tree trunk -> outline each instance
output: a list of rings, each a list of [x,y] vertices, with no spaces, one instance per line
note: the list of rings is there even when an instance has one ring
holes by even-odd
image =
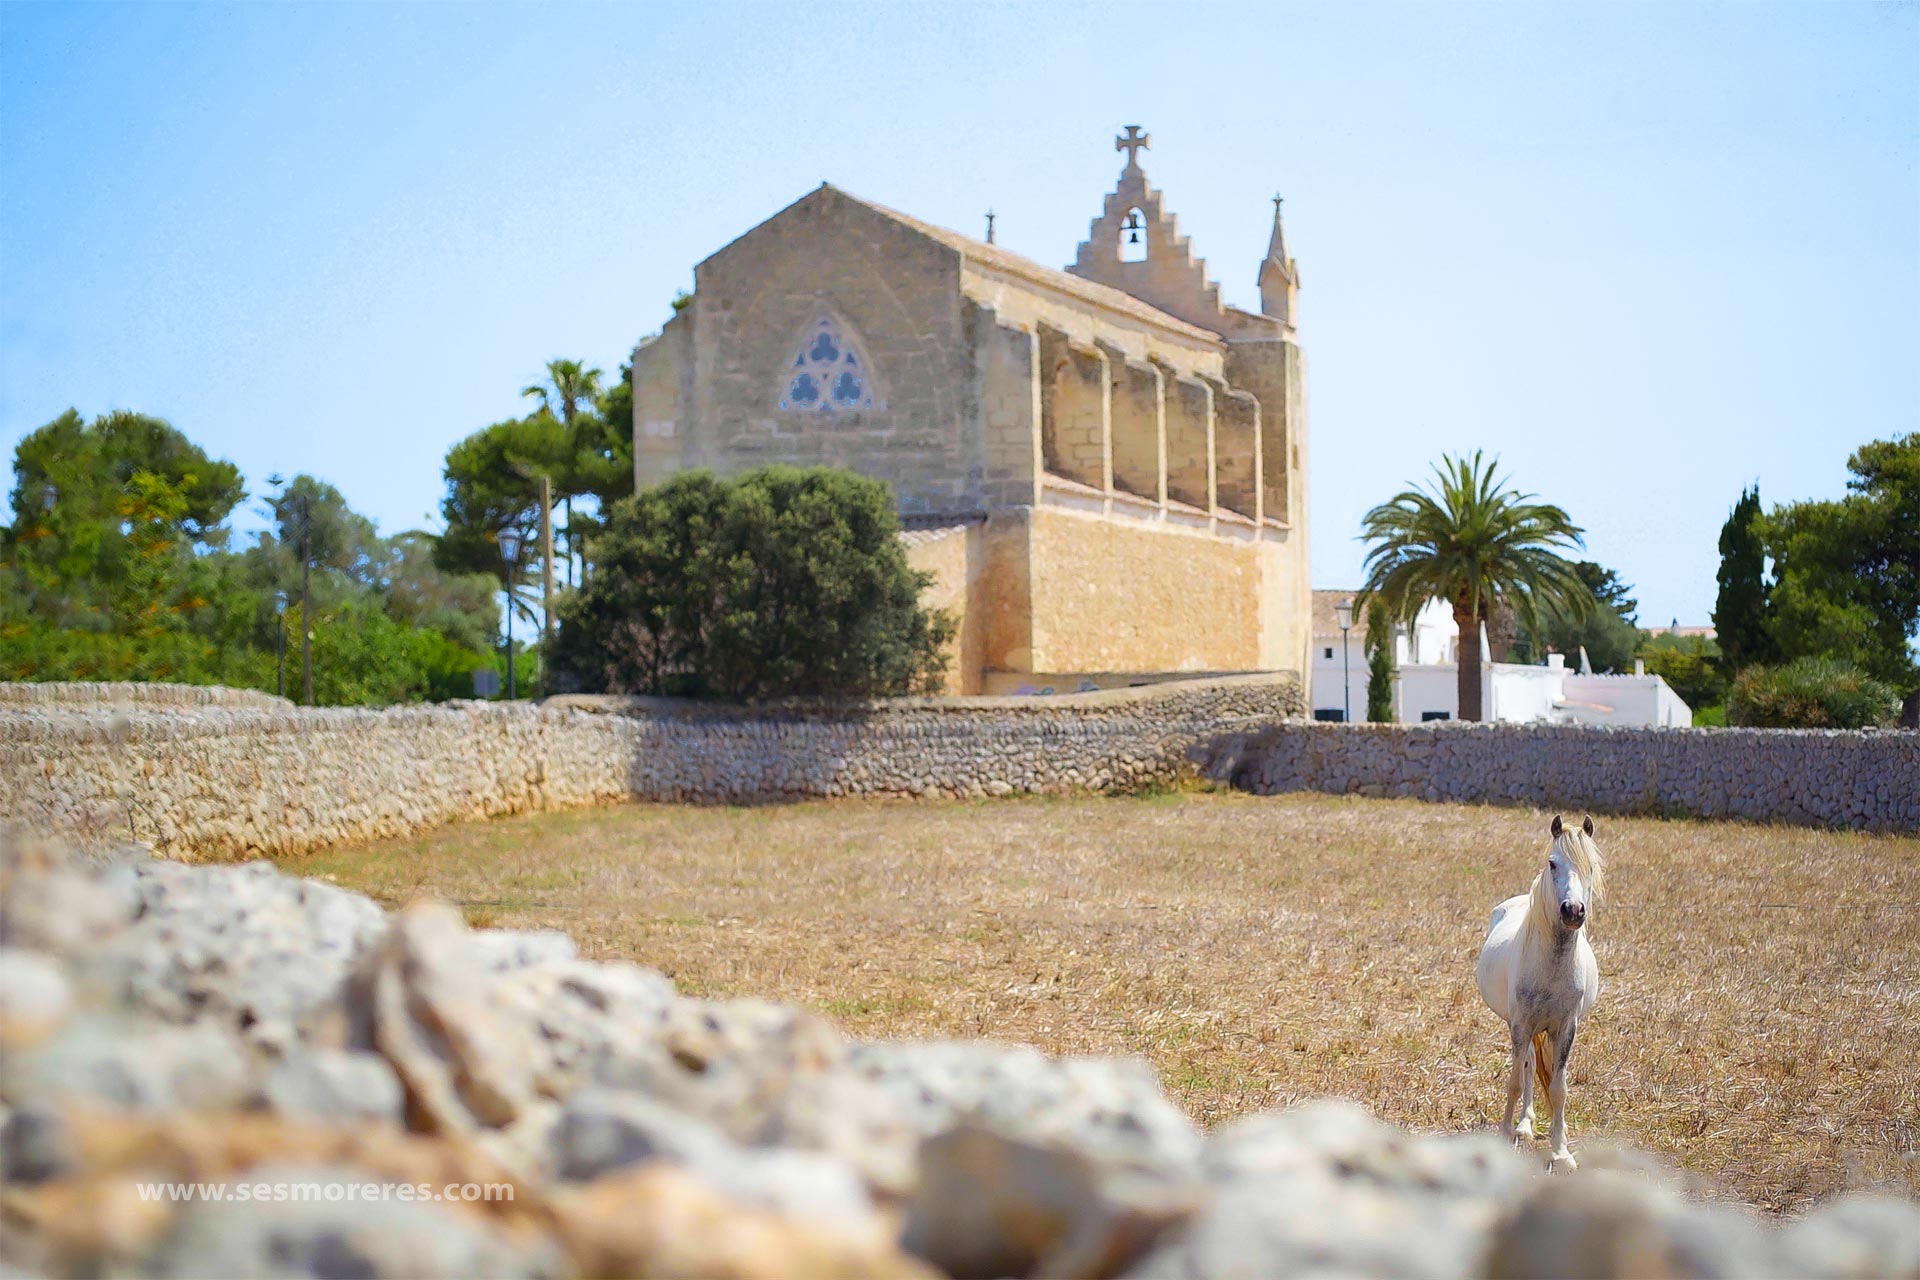
[[[1480,636],[1481,616],[1467,601],[1461,600],[1453,603],[1454,618],[1458,629],[1457,698],[1457,717],[1462,720],[1478,721],[1483,718],[1483,655]]]
[[[542,630],[550,637],[554,630],[553,605],[553,538],[551,492],[549,478],[543,475],[538,478],[538,487],[540,510],[540,532],[542,564]]]

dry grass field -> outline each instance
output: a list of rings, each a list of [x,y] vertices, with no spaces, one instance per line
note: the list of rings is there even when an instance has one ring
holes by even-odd
[[[664,970],[691,994],[763,996],[813,1005],[858,1037],[977,1036],[1028,1042],[1057,1053],[1141,1053],[1156,1065],[1168,1090],[1204,1125],[1316,1095],[1348,1095],[1398,1124],[1440,1132],[1496,1124],[1503,1101],[1505,1033],[1474,990],[1473,963],[1493,904],[1525,888],[1545,853],[1548,813],[1305,795],[1275,798],[1196,792],[1126,799],[1006,800],[981,803],[829,802],[744,809],[630,806],[474,824],[285,862],[396,904],[423,895],[458,901],[476,924],[567,929],[593,958],[629,958]],[[1719,1193],[1788,1214],[1841,1189],[1880,1184],[1920,1194],[1920,839],[1656,819],[1601,819],[1597,835],[1610,864],[1609,896],[1592,925],[1605,988],[1576,1050],[1569,1116],[1574,1150],[1622,1141],[1663,1153]]]

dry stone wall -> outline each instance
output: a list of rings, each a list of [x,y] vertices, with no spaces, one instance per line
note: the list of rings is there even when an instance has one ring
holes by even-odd
[[[1179,683],[1045,700],[1026,698],[930,699],[834,707],[723,708],[652,699],[557,698],[540,705],[472,702],[383,710],[295,708],[280,702],[131,703],[103,696],[0,703],[0,821],[93,845],[132,838],[182,858],[307,850],[344,841],[395,836],[458,820],[632,799],[713,802],[866,794],[975,796],[1135,787],[1180,776],[1196,743],[1236,726],[1299,714],[1298,681],[1283,675]]]
[[[1617,813],[1656,813],[1884,830],[1920,830],[1920,733],[1639,728],[1449,723],[1411,726],[1292,723],[1221,737],[1198,753],[1208,774],[1260,794],[1302,790],[1460,802],[1513,803]]]
[[[1196,768],[1259,794],[1294,790],[1738,818],[1883,830],[1920,830],[1920,733],[1643,730],[1550,726],[1332,726],[1299,721],[1300,689],[1292,678],[1255,675],[1052,698],[929,699],[834,707],[728,708],[651,699],[557,698],[540,705],[475,702],[381,710],[297,708],[271,696],[219,690],[44,686],[30,698],[0,685],[0,824],[62,834],[88,847],[133,838],[175,858],[291,852],[424,830],[451,821],[635,799],[707,803],[853,795],[956,796],[1119,790],[1172,781]]]

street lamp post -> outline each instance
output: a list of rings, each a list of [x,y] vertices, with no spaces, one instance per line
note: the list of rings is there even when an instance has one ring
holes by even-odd
[[[1343,680],[1343,722],[1351,723],[1350,668],[1350,649],[1348,637],[1353,621],[1353,600],[1347,599],[1336,606],[1338,624],[1342,634]]]
[[[507,700],[515,700],[517,693],[512,631],[513,603],[512,591],[518,555],[521,548],[522,536],[519,530],[509,527],[499,531],[498,542],[507,567],[506,602],[506,636]]]
[[[276,695],[283,698],[285,694],[284,666],[285,660],[285,624],[284,615],[288,602],[287,593],[283,590],[275,592],[276,630]]]

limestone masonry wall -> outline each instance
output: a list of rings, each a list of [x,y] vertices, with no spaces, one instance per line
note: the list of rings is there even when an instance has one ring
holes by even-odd
[[[161,709],[106,698],[49,700],[26,707],[0,698],[0,821],[97,845],[134,838],[168,856],[185,858],[304,850],[346,841],[394,836],[464,819],[633,799],[714,802],[863,794],[975,796],[1119,788],[1172,779],[1191,768],[1187,754],[1200,740],[1236,726],[1300,714],[1300,686],[1291,676],[1250,676],[1078,695],[1070,699],[912,699],[847,707],[726,708],[653,699],[555,698],[541,705],[470,702],[379,710],[181,703]]]
[[[1619,813],[1647,812],[1885,830],[1920,830],[1920,732],[1631,728],[1446,722],[1419,726],[1291,723],[1220,738],[1206,746],[1202,766],[1213,776],[1260,795],[1302,790],[1460,802],[1515,803]]]
[[[1306,790],[1626,812],[1663,812],[1886,830],[1920,830],[1920,734],[1582,728],[1551,726],[1333,726],[1300,721],[1300,688],[1290,675],[1199,680],[1057,698],[918,699],[850,707],[725,708],[652,699],[556,698],[542,704],[463,703],[382,710],[296,708],[268,696],[204,690],[148,691],[137,697],[99,686],[46,686],[32,698],[0,685],[0,824],[62,834],[90,846],[137,839],[176,859],[297,850],[418,831],[457,820],[633,799],[716,803],[835,795],[970,796],[1119,789],[1172,780],[1195,768],[1257,793]]]

